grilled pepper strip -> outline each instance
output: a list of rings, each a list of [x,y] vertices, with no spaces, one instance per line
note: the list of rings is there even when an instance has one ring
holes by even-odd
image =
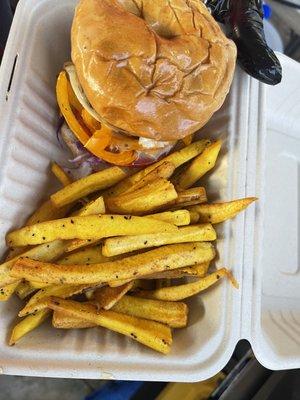
[[[72,110],[69,98],[69,92],[68,88],[69,84],[65,71],[62,71],[59,75],[57,80],[56,89],[57,101],[61,112],[67,123],[69,127],[80,142],[84,145],[90,138],[87,132],[78,121]]]
[[[112,131],[107,126],[102,125],[101,129],[95,132],[85,145],[85,147],[92,153],[103,160],[116,165],[122,166],[126,166],[131,164],[136,158],[136,153],[133,151],[126,151],[118,153],[113,153],[104,149],[111,143],[112,137]]]

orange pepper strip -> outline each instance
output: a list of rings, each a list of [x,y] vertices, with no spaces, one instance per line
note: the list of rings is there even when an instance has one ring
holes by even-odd
[[[87,110],[83,108],[81,112],[81,117],[84,123],[89,129],[92,132],[94,132],[101,129],[101,123],[94,118]]]
[[[119,153],[114,153],[104,150],[110,144],[112,136],[112,131],[107,126],[102,125],[101,129],[96,131],[93,135],[85,145],[85,147],[92,153],[98,157],[108,162],[116,165],[123,166],[130,165],[136,158],[136,153],[133,151],[126,151]]]
[[[77,98],[73,90],[71,85],[67,79],[67,86],[69,102],[72,107],[78,112],[81,113],[83,108],[81,104]]]
[[[87,131],[82,127],[76,118],[71,108],[68,93],[68,87],[69,83],[65,71],[62,71],[59,75],[57,80],[56,89],[57,100],[60,110],[66,121],[69,127],[80,142],[84,145],[90,138]]]

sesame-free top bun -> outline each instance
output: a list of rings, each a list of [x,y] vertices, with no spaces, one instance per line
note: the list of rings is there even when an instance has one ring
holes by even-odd
[[[75,66],[79,81],[91,105],[108,124],[134,135],[160,140],[178,140],[200,129],[222,105],[231,85],[236,61],[236,48],[233,42],[226,37],[201,0],[81,0],[76,9],[71,32],[72,60]]]

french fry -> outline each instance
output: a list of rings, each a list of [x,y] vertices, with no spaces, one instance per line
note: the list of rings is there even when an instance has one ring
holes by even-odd
[[[113,167],[97,172],[90,175],[86,177],[80,179],[74,182],[52,195],[51,198],[52,203],[58,208],[74,202],[96,191],[105,189],[117,183],[126,177],[127,173],[122,169],[118,167]]]
[[[93,239],[72,239],[68,244],[66,248],[66,252],[68,253],[71,252],[78,251],[87,247],[88,246],[100,244],[101,240],[97,239],[91,240]]]
[[[1,289],[0,287],[0,302],[3,301],[7,301],[14,293],[16,289],[19,284],[19,282],[17,281],[15,282],[10,284],[2,287]]]
[[[38,223],[55,219],[63,218],[67,213],[70,209],[70,207],[69,206],[58,208],[50,201],[52,200],[46,200],[28,219],[26,222],[25,226],[28,226],[33,225]]]
[[[122,216],[118,215],[93,215],[89,216],[78,216],[65,218],[58,220],[49,221],[30,226],[27,226],[7,234],[7,244],[14,246],[23,246],[51,242],[57,239],[65,240],[72,239],[98,239],[111,236],[132,234],[176,231],[178,228],[173,225],[162,221],[154,220],[150,218],[129,216],[127,215]]]
[[[98,289],[94,291],[93,297],[94,301],[101,310],[101,308],[107,310],[108,310],[112,308],[128,291],[132,289],[133,285],[133,281],[126,284],[115,288],[113,288],[106,286]]]
[[[194,266],[185,267],[176,269],[169,271],[165,271],[148,275],[142,277],[140,278],[144,280],[153,279],[157,280],[162,279],[176,279],[185,277],[189,276],[200,277],[204,277],[206,274],[209,267],[209,262],[205,262]]]
[[[187,323],[188,309],[187,304],[180,302],[170,302],[147,299],[125,295],[112,307],[112,311],[134,316],[139,318],[143,318],[163,323],[170,326],[172,328],[180,328],[185,327]]]
[[[199,220],[199,214],[195,211],[190,210],[189,212],[190,214],[190,224],[196,224]]]
[[[90,304],[85,304],[69,300],[64,300],[57,298],[52,298],[48,303],[49,308],[55,311],[61,311],[67,313],[71,316],[86,320],[95,323],[95,324],[127,336],[151,348],[164,354],[169,352],[172,341],[172,337],[170,328],[160,323],[130,316],[123,314],[105,310],[97,311],[97,308]]]
[[[215,250],[212,244],[208,242],[196,242],[163,246],[154,250],[109,262],[97,264],[85,265],[62,265],[46,263],[26,258],[19,258],[12,268],[10,273],[13,277],[53,284],[94,284],[98,284],[120,279],[136,279],[141,276],[156,272],[194,265],[212,260],[215,256]]]
[[[67,298],[72,296],[76,294],[82,293],[86,289],[90,287],[87,285],[67,285],[62,284],[58,285],[49,286],[43,289],[41,289],[31,297],[24,307],[19,313],[18,316],[21,317],[34,313],[47,308],[47,303],[48,299],[52,296],[56,296],[62,298]]]
[[[199,280],[194,282],[188,283],[181,285],[162,288],[151,291],[139,291],[135,293],[135,295],[144,298],[154,299],[166,301],[178,301],[192,296],[208,288],[214,284],[222,277],[227,276],[234,285],[235,287],[239,287],[233,278],[231,274],[226,268],[222,268]]]
[[[58,264],[66,265],[79,264],[92,264],[104,262],[112,260],[102,255],[101,245],[97,245],[92,247],[91,247],[80,250],[71,254],[68,254],[62,258],[57,261]]]
[[[216,239],[216,232],[211,224],[200,224],[202,225],[184,226],[179,228],[177,232],[153,234],[117,237],[106,239],[102,247],[102,254],[107,257],[114,256],[138,250],[170,244],[203,241],[212,241]]]
[[[171,154],[159,161],[151,165],[131,176],[125,179],[116,185],[111,189],[107,191],[104,197],[116,196],[128,189],[134,184],[141,180],[148,174],[160,165],[165,162],[171,162],[176,168],[187,162],[195,157],[199,154],[211,143],[210,140],[202,139],[187,146],[182,149]]]
[[[222,144],[221,139],[207,146],[202,153],[192,160],[191,164],[180,174],[178,181],[178,188],[183,189],[187,189],[191,187],[195,183],[205,174],[214,167]]]
[[[53,328],[54,327],[60,329],[79,329],[96,327],[97,326],[95,323],[82,319],[74,317],[71,315],[62,311],[57,310],[53,312],[52,321]]]
[[[9,248],[8,252],[6,256],[5,261],[8,261],[20,255],[30,249],[28,248],[30,247],[17,247],[13,248]]]
[[[31,281],[29,282],[32,288],[36,290],[42,289],[48,286],[50,286],[44,283],[32,281]]]
[[[175,166],[171,162],[165,161],[147,174],[144,178],[134,184],[124,192],[121,194],[128,194],[140,189],[146,185],[155,181],[156,181],[161,178],[167,179],[170,178],[173,173],[175,169]]]
[[[197,204],[207,202],[207,198],[206,191],[204,187],[196,187],[198,188],[193,188],[178,192],[178,196],[175,202],[176,205],[195,204]]]
[[[203,204],[191,207],[189,211],[197,212],[199,217],[198,222],[208,222],[214,224],[220,223],[235,217],[238,213],[245,209],[253,202],[258,199],[255,197],[250,197],[222,203],[217,203]]]
[[[44,309],[34,314],[28,316],[22,320],[14,327],[9,341],[9,345],[13,345],[18,341],[24,336],[42,324],[47,318],[50,314],[50,312],[48,309]]]
[[[85,206],[75,213],[73,214],[75,215],[82,216],[100,214],[105,214],[106,210],[105,209],[105,205],[104,200],[102,196],[99,196],[99,197],[87,203]]]
[[[18,282],[18,286],[15,291],[18,297],[22,300],[26,298],[28,296],[35,291],[35,290],[29,282]]]
[[[29,257],[36,260],[52,261],[57,259],[64,253],[66,245],[63,241],[55,241],[54,242],[34,247],[22,254],[23,257]],[[14,264],[19,258],[20,256],[15,257],[15,258],[5,262],[0,265],[0,285],[3,286],[17,281],[17,279],[11,276],[10,277],[10,272],[11,268]]]
[[[156,219],[170,223],[171,223],[177,226],[182,226],[189,225],[191,221],[190,218],[190,213],[188,210],[184,210],[180,209],[182,210],[171,211],[167,211],[159,213],[145,215],[145,217]],[[198,213],[197,216],[198,218]]]
[[[149,213],[159,209],[165,205],[176,200],[178,196],[173,184],[163,178],[161,178],[144,186],[138,190],[107,199],[106,205],[111,212],[122,214],[126,214],[141,215]]]
[[[55,162],[52,162],[51,166],[51,170],[54,175],[60,183],[64,186],[66,186],[73,182],[72,181],[71,177]]]
[[[97,198],[96,199],[89,202],[82,208],[73,215],[82,216],[83,216],[99,214],[105,214],[106,210],[105,209],[105,205],[104,200],[102,196],[101,196]],[[91,244],[95,244],[98,243],[98,239],[93,240],[75,239],[71,241],[70,242],[66,248],[66,252],[74,251],[83,247],[90,246]]]

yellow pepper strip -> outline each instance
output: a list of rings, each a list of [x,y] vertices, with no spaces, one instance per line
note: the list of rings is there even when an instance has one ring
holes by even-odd
[[[56,89],[57,100],[60,110],[66,121],[69,127],[80,142],[84,145],[90,138],[88,134],[81,124],[77,120],[72,110],[69,99],[68,90],[69,83],[65,71],[62,71],[59,75],[57,80]]]
[[[88,141],[85,146],[89,151],[98,157],[108,162],[116,165],[123,166],[129,165],[136,159],[136,155],[134,151],[126,151],[119,153],[113,153],[104,149],[110,144],[112,136],[112,130],[105,126],[103,124],[101,129],[96,131],[93,135]]]
[[[101,129],[101,123],[94,118],[87,110],[83,108],[81,112],[81,117],[84,123],[88,128],[91,132],[94,132]]]
[[[83,109],[82,105],[81,104],[77,98],[73,90],[71,85],[67,79],[68,85],[67,83],[68,96],[70,105],[78,112],[81,113]]]

